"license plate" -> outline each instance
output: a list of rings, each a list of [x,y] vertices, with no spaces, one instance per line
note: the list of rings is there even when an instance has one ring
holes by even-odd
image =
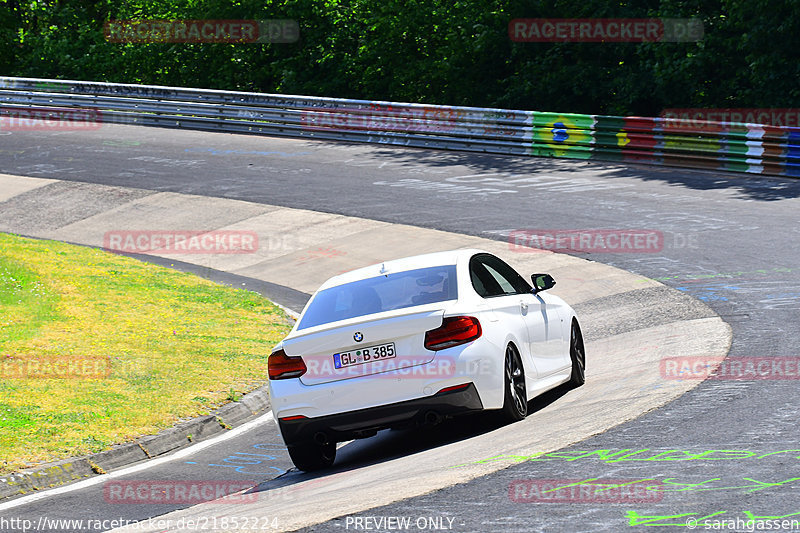
[[[397,357],[394,343],[385,343],[377,345],[371,346],[345,352],[333,354],[334,366],[338,369],[380,360],[384,360]]]

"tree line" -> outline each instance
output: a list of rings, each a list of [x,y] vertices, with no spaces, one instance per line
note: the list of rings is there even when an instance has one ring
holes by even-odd
[[[1,75],[183,86],[218,89],[580,113],[655,116],[666,108],[788,108],[800,105],[800,2],[789,0],[483,0],[0,0],[0,71]],[[509,21],[527,18],[689,18],[702,20],[704,33],[697,42],[516,42],[509,37]],[[108,21],[143,20],[296,20],[300,37],[294,42],[273,43],[111,42],[103,31]]]

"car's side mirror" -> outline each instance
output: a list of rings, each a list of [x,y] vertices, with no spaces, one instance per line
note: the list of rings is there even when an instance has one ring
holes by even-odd
[[[543,274],[532,274],[531,278],[533,285],[533,293],[535,294],[542,291],[547,290],[553,287],[556,283],[554,279],[551,275],[547,274]]]

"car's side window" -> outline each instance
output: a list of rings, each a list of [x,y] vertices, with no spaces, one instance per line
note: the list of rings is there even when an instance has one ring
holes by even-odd
[[[503,294],[513,294],[517,292],[509,280],[504,277],[491,266],[484,263],[483,266],[488,272],[495,280],[500,287]]]
[[[478,294],[484,298],[514,294],[530,293],[531,289],[530,285],[511,267],[495,256],[488,254],[480,254],[473,257],[470,261],[470,275],[473,286]]]
[[[478,294],[484,298],[503,294],[502,288],[497,283],[481,262],[473,260],[470,265],[470,275],[473,286]]]
[[[489,256],[486,263],[491,266],[513,286],[516,294],[526,294],[532,292],[532,287],[519,273],[506,263],[500,259],[494,256]]]

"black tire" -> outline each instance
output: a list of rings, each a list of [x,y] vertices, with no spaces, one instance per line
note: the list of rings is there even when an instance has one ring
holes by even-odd
[[[334,462],[336,454],[336,447],[335,443],[330,443],[322,445],[312,441],[312,442],[287,446],[288,452],[292,461],[299,470],[308,472],[322,469],[331,466]]]
[[[510,343],[506,349],[504,368],[504,404],[502,410],[502,416],[506,421],[513,422],[523,420],[527,415],[527,399],[524,370],[522,364],[519,354],[515,347]]]
[[[585,352],[584,345],[580,328],[576,320],[573,320],[571,329],[570,344],[570,356],[572,364],[572,370],[569,385],[574,388],[579,387],[585,383]]]

